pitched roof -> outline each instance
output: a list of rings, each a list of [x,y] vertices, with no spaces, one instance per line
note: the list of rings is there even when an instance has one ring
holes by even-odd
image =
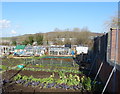
[[[18,45],[14,48],[17,49],[24,49],[25,47],[25,45]]]

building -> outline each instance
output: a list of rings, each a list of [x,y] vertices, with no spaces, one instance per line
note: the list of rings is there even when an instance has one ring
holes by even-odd
[[[0,55],[9,54],[13,53],[15,48],[15,46],[8,46],[0,45]]]
[[[59,41],[65,42],[66,39],[70,40],[71,41],[75,41],[76,39],[77,38],[56,38],[56,40],[61,40]]]
[[[79,47],[76,47],[77,54],[81,54],[82,53],[87,54],[88,52],[88,47],[81,46],[77,46]]]
[[[17,45],[15,48],[14,55],[18,55],[16,56],[20,55],[18,56],[25,54],[25,47],[27,46],[23,45]]]
[[[47,47],[41,46],[26,46],[25,48],[26,54],[33,54],[35,56],[40,56],[45,54],[46,48]]]
[[[64,55],[70,55],[71,53],[71,49],[68,47],[49,47],[48,50],[48,54],[51,55],[59,55],[57,56]]]

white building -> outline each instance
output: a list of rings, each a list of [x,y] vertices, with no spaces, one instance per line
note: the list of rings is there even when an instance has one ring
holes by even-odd
[[[58,56],[63,55],[70,55],[71,53],[71,49],[67,47],[49,47],[48,52],[49,55],[60,55]]]
[[[77,46],[79,47],[76,47],[77,54],[81,54],[82,53],[87,54],[88,52],[88,47],[81,46]]]
[[[12,53],[14,52],[15,46],[8,46],[0,45],[0,55],[2,55]]]

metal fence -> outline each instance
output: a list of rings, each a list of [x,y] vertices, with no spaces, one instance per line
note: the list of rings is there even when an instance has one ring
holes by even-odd
[[[92,62],[92,67],[89,74],[91,73],[95,74],[95,79],[96,79],[98,75],[102,81],[105,85],[103,89],[102,94],[104,93],[107,88],[109,92],[118,92],[119,90],[120,85],[119,80],[120,82],[120,75],[119,77],[120,73],[120,29],[116,28],[111,28],[110,31],[102,36],[101,36],[94,38],[94,46],[92,54],[91,54],[93,58],[92,57],[93,64]],[[115,89],[110,89],[113,88]]]
[[[112,63],[110,64],[117,62],[115,63],[120,65],[120,29],[112,28],[111,27],[110,32],[107,33],[102,36],[96,37],[94,40],[94,45],[93,54],[96,55],[97,54],[98,55],[100,60],[103,61],[107,61],[108,63]]]
[[[28,60],[28,59],[26,60],[27,62],[25,62],[26,64],[32,64],[32,65],[44,65],[44,66],[65,66],[65,67],[73,67],[73,66],[78,66],[78,64],[76,64],[72,57],[55,57],[53,58],[53,57],[50,57],[50,58],[49,57],[44,57],[37,60],[33,59],[32,60],[31,59]],[[31,61],[30,61],[31,60]]]

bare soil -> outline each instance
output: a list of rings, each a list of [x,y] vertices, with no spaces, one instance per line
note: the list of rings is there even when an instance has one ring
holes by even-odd
[[[19,92],[31,92],[29,93],[36,92],[81,92],[78,90],[66,90],[58,88],[59,89],[52,88],[54,89],[49,88],[45,88],[41,89],[40,87],[24,87],[24,85],[21,85],[13,83],[12,84],[8,84],[4,86],[5,93],[6,92],[14,92],[12,93]],[[36,78],[42,78],[49,77],[52,73],[53,72],[38,71],[32,71],[22,70],[24,71],[20,71],[19,74],[28,76],[32,76],[31,75]],[[2,78],[7,80],[11,78],[11,77],[15,77],[13,76],[19,72],[16,70],[10,70],[4,73],[3,74]],[[59,78],[58,73],[53,73],[55,74],[55,78],[58,78],[58,76]],[[77,74],[78,75],[82,76],[83,75]],[[66,74],[70,74],[70,73],[66,73]],[[74,73],[72,73],[72,74],[76,74]]]
[[[74,60],[71,58],[52,58],[52,60],[58,60],[58,61],[62,60],[68,62],[70,62]],[[41,58],[44,60],[51,60],[51,58]]]
[[[18,70],[10,70],[8,71],[4,73],[3,72],[2,78],[5,79],[9,79],[16,74],[18,74],[18,73],[22,75],[31,76],[31,75],[36,78],[46,78],[50,76],[53,72],[39,71],[35,71],[23,70],[19,72]],[[55,78],[59,78],[59,76],[57,72],[54,72],[55,76]],[[70,74],[75,75],[75,74],[76,73],[65,73],[66,75]],[[81,77],[82,76],[84,75],[82,74],[76,74],[77,75]]]
[[[70,93],[74,92],[72,93],[77,92],[81,92],[78,90],[68,90],[57,88],[58,89],[52,88],[53,89],[49,88],[45,88],[41,89],[40,87],[24,87],[23,85],[13,84],[8,87],[7,88],[6,90],[5,88],[5,92],[15,92],[13,93],[18,92],[25,93],[26,92],[31,93],[35,92],[33,93],[37,92],[35,93],[42,92],[72,92]]]

